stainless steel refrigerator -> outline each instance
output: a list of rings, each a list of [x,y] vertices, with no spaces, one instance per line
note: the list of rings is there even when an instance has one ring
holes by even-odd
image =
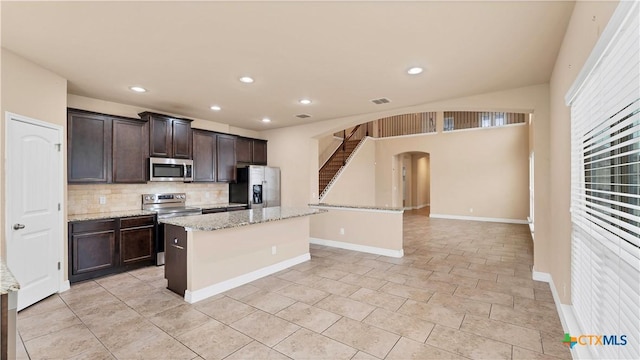
[[[260,166],[251,165],[246,167],[237,169],[237,183],[233,183],[229,185],[229,203],[247,203],[251,209],[280,206],[280,169],[276,167]]]

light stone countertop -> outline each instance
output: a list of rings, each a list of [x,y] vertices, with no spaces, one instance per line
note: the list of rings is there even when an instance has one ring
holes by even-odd
[[[4,295],[10,292],[17,291],[21,288],[19,284],[11,272],[5,264],[4,260],[0,259],[0,295]]]
[[[371,206],[351,205],[335,204],[319,203],[317,204],[309,204],[310,207],[327,208],[345,209],[364,210],[380,211],[397,212],[402,212],[405,210],[401,207],[376,206]]]
[[[291,218],[306,216],[326,212],[318,209],[287,207],[272,207],[270,208],[245,210],[192,216],[178,217],[166,219],[160,219],[159,222],[162,223],[184,227],[186,231],[212,231],[245,226],[255,224],[283,220]]]
[[[114,218],[121,218],[137,216],[148,215],[155,215],[156,212],[145,210],[140,209],[136,210],[132,210],[112,212],[95,213],[87,214],[68,215],[68,222],[79,221],[84,221],[105,219]]]

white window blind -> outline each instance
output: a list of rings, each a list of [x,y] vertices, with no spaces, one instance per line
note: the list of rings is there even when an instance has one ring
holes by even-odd
[[[637,2],[625,5],[625,15],[599,58],[571,100],[571,195],[572,217],[572,254],[571,265],[573,309],[583,334],[627,336],[626,346],[589,346],[593,356],[599,358],[640,359],[640,37],[639,8]]]

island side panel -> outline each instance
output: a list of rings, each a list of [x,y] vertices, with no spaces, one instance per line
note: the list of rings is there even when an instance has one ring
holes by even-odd
[[[183,227],[176,226],[167,224],[163,224],[165,237],[165,277],[167,280],[167,288],[183,296],[187,288],[188,278],[187,266],[188,260],[188,250],[187,246],[189,234]]]
[[[309,216],[300,217],[214,231],[199,231],[189,232],[188,245],[188,271],[189,277],[187,286],[189,291],[193,292],[207,288],[211,289],[222,282],[231,281],[237,281],[237,286],[242,285],[242,281],[239,277],[258,271],[263,271],[266,276],[270,271],[269,267],[297,259],[309,255]],[[275,246],[275,254],[272,253]]]

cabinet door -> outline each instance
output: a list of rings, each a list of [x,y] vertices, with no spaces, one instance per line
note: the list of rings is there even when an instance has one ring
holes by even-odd
[[[252,163],[252,140],[244,138],[236,138],[236,161],[239,163]]]
[[[111,118],[98,114],[70,111],[68,113],[67,133],[68,179],[68,183],[105,183],[111,181],[110,157],[111,147]]]
[[[120,261],[121,265],[129,265],[134,263],[145,262],[151,263],[153,261],[154,231],[154,226],[144,226],[140,227],[127,229],[121,229],[120,234]]]
[[[171,157],[176,158],[192,159],[192,143],[191,126],[190,121],[186,120],[172,119],[172,153]]]
[[[155,116],[149,116],[149,125],[150,129],[149,138],[149,145],[150,143],[149,154],[152,157],[171,157],[172,148],[171,137],[172,127],[170,118],[163,117],[153,115]]]
[[[116,243],[115,230],[106,230],[108,231],[73,234],[71,238],[72,256],[72,275],[77,275],[104,270],[113,269],[117,266],[116,251],[115,247]]]
[[[113,119],[113,183],[146,183],[147,177],[147,160],[149,156],[149,132],[147,122],[143,121],[119,119]]]
[[[215,134],[207,131],[193,130],[193,140],[194,182],[216,182],[216,140],[217,138]]]
[[[228,135],[217,135],[217,182],[235,182],[236,178],[235,137]]]
[[[260,165],[267,165],[267,142],[262,140],[253,140],[252,153],[252,163]]]

